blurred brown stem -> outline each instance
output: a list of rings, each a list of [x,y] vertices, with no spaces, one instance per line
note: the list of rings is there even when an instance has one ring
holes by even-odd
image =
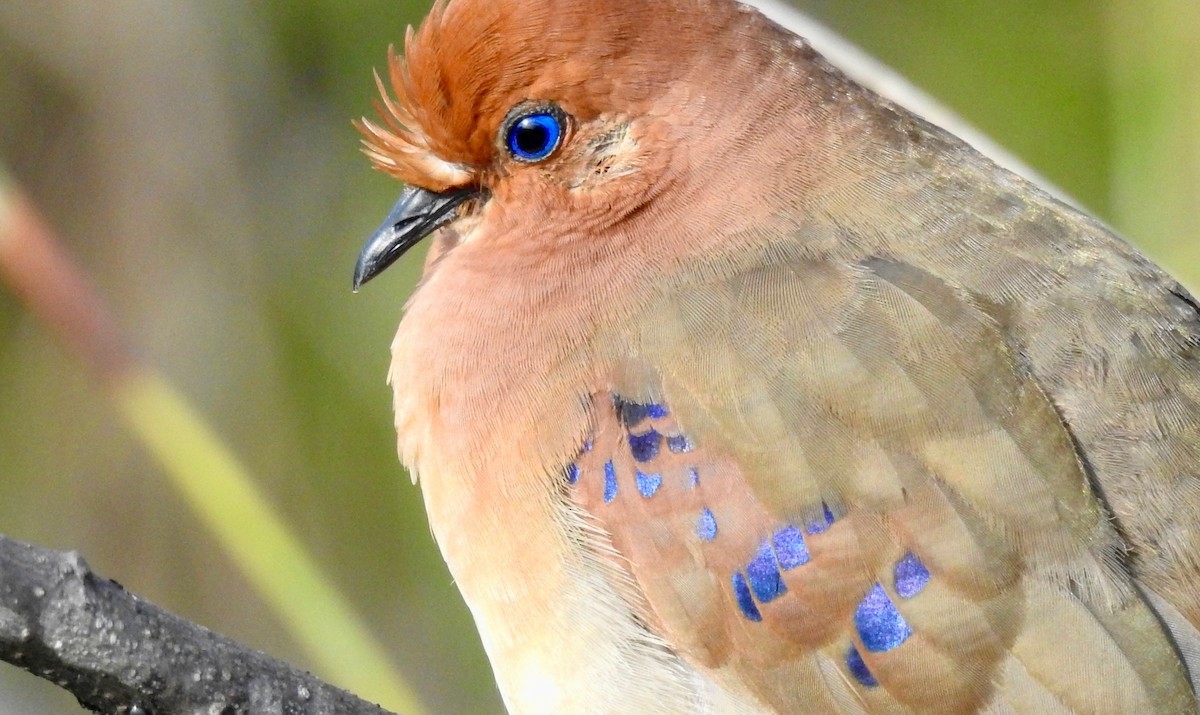
[[[0,213],[0,276],[22,302],[70,349],[108,385],[133,367],[134,358],[122,338],[116,324],[84,276],[64,254],[55,240],[52,231],[22,193],[9,184],[0,199],[8,205]]]

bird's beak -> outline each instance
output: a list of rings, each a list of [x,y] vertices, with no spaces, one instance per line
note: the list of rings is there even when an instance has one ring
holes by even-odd
[[[405,189],[387,217],[366,243],[360,254],[355,268],[353,285],[355,292],[368,281],[383,271],[419,241],[456,218],[457,209],[463,202],[479,193],[478,189],[464,188],[438,193],[414,186],[410,186]]]

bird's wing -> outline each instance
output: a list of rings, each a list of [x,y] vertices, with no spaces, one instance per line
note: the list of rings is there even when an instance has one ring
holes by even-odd
[[[640,589],[642,616],[686,659],[779,712],[1189,712],[1197,705],[1179,652],[1192,652],[1196,628],[1176,612],[1165,629],[1127,566],[1127,544],[1092,482],[1087,457],[1008,334],[980,300],[918,266],[892,258],[868,258],[843,265],[766,251],[747,266],[707,277],[693,276],[664,291],[613,343],[621,345],[619,366],[592,403],[594,434],[566,475],[576,498],[607,532]]]

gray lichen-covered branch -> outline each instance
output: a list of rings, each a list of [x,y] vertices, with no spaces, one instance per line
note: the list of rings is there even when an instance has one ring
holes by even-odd
[[[384,715],[388,712],[295,668],[167,612],[126,591],[120,584],[94,574],[78,553],[49,550],[0,536],[0,658],[70,690],[83,706],[97,713],[129,714],[202,713],[359,714]]]

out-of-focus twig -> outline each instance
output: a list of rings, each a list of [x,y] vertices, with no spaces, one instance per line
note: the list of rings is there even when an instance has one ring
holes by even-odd
[[[127,426],[164,468],[165,473],[264,600],[277,613],[326,678],[350,690],[411,715],[424,711],[414,691],[399,675],[382,648],[263,495],[245,467],[170,384],[148,366],[136,359],[100,298],[61,247],[52,230],[0,166],[0,278],[42,324],[78,356],[112,398]]]
[[[133,369],[132,353],[123,342],[112,318],[99,304],[87,282],[62,251],[46,224],[0,166],[0,278],[32,313],[74,352],[84,366],[94,371],[105,384],[117,381]]]

